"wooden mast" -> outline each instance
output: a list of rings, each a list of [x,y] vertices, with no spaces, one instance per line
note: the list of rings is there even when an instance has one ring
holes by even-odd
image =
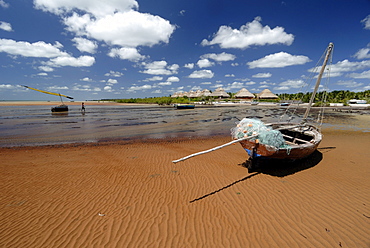
[[[307,118],[309,113],[312,106],[312,104],[315,98],[315,96],[319,87],[321,79],[323,75],[324,70],[326,66],[334,45],[333,43],[330,43],[327,49],[327,53],[320,72],[317,79],[316,84],[307,108],[302,121],[304,122]]]

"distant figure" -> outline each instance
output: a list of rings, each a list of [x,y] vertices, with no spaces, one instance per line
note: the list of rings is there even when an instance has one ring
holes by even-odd
[[[85,106],[83,102],[82,101],[82,106],[81,111],[85,112]]]

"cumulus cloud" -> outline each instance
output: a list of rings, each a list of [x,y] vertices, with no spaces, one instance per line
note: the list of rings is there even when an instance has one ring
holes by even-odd
[[[111,71],[108,73],[104,74],[104,76],[111,77],[120,77],[124,75],[123,73],[116,71]]]
[[[167,20],[161,17],[147,13],[141,13],[137,11],[139,4],[133,0],[83,0],[79,1],[67,0],[35,0],[34,4],[36,8],[59,15],[66,26],[66,30],[75,34],[78,36],[82,36],[104,42],[110,46],[118,46],[121,48],[113,48],[108,55],[112,57],[117,57],[135,62],[146,57],[139,54],[135,47],[142,46],[152,46],[161,43],[168,43],[170,38],[176,27]],[[90,43],[89,52],[93,48]]]
[[[15,87],[15,86],[8,84],[0,84],[0,90],[3,89],[14,89]]]
[[[34,0],[34,6],[38,9],[49,12],[59,15],[68,13],[77,9],[90,13],[97,17],[101,17],[106,15],[110,15],[120,11],[126,11],[130,10],[134,8],[138,8],[138,3],[134,0],[107,0],[103,1],[97,0],[81,0],[77,1],[73,0]]]
[[[337,82],[337,85],[341,85],[346,87],[349,88],[357,88],[362,86],[363,84],[364,83],[360,83],[352,81],[341,81]]]
[[[269,78],[273,75],[270,73],[258,73],[254,75],[251,77],[258,78]]]
[[[194,67],[194,63],[187,63],[189,64],[185,64],[184,67],[189,69],[193,69]]]
[[[330,76],[332,77],[337,76],[341,76],[343,73],[348,72],[359,70],[367,68],[370,68],[370,60],[365,60],[358,62],[352,62],[346,59],[347,60],[339,61],[335,64],[332,65],[330,71]],[[307,70],[310,72],[318,72],[321,67],[317,67]]]
[[[136,48],[131,48],[133,47],[127,48],[129,47],[124,47],[122,48],[114,48],[107,54],[111,57],[118,57],[123,60],[127,60],[135,62],[145,59],[145,56],[139,54],[139,53]]]
[[[86,78],[80,79],[80,81],[90,82],[93,80],[88,77],[84,77]]]
[[[107,82],[106,86],[107,85],[112,86],[113,85],[118,83],[119,82],[115,79],[108,79]]]
[[[348,77],[360,79],[370,79],[370,70],[366,71],[364,71],[360,73],[352,73],[348,75]]]
[[[290,66],[295,65],[301,65],[306,63],[310,61],[311,60],[307,57],[302,55],[292,55],[284,52],[281,52],[277,53],[268,55],[263,58],[250,62],[246,64],[251,68],[278,68]]]
[[[207,59],[202,59],[198,61],[197,64],[199,68],[201,68],[210,67],[214,65],[214,63]]]
[[[134,85],[130,87],[127,91],[130,91],[128,92],[132,91],[147,90],[152,89],[153,86],[146,84],[147,85],[138,86]]]
[[[364,23],[365,29],[370,29],[370,15],[369,15],[360,22]]]
[[[162,60],[163,61],[156,61],[149,63],[143,62],[142,64],[145,68],[145,70],[140,72],[147,74],[156,75],[168,75],[177,74],[177,70],[179,69],[179,66],[176,64],[171,65],[167,66],[167,62]]]
[[[360,59],[366,59],[370,58],[370,44],[368,44],[368,47],[360,49],[354,56],[355,58]]]
[[[81,56],[77,58],[69,56],[60,56],[62,57],[58,57],[50,59],[49,61],[45,63],[47,66],[54,67],[70,66],[75,67],[87,67],[92,66],[95,62],[95,58],[90,56]]]
[[[0,0],[0,6],[4,8],[8,8],[9,6],[10,5],[3,0]]]
[[[203,55],[199,58],[204,59],[210,59],[214,60],[218,62],[228,61],[232,61],[235,60],[236,56],[232,54],[230,54],[223,52],[224,53],[216,54],[215,53],[205,54]]]
[[[98,48],[98,44],[96,42],[83,38],[79,37],[75,37],[75,38],[71,40],[76,43],[75,44],[75,45],[78,50],[82,52],[92,53],[92,54],[96,53],[96,49]]]
[[[81,91],[86,91],[91,92],[89,91],[97,92],[101,91],[101,88],[97,87],[93,87],[90,85],[85,85],[75,84],[72,88],[72,90]]]
[[[276,27],[272,29],[268,26],[262,26],[260,17],[256,17],[253,21],[245,24],[238,29],[233,29],[228,26],[221,26],[216,34],[213,35],[213,39],[209,41],[205,39],[202,41],[201,45],[205,46],[218,44],[222,48],[234,48],[245,49],[251,46],[256,45],[262,46],[263,45],[282,44],[287,45],[291,45],[294,40],[294,36],[291,34],[287,34],[282,27]]]
[[[0,29],[2,29],[2,30],[10,32],[13,31],[10,23],[0,21]]]
[[[213,78],[214,74],[211,70],[198,70],[200,71],[195,71],[190,74],[189,77],[190,78],[202,78],[200,79],[207,78]]]
[[[46,43],[42,41],[31,43],[23,41],[16,41],[9,39],[0,39],[0,52],[4,52],[13,55],[27,57],[50,58],[61,56],[70,56],[66,53],[59,50],[61,43],[57,43],[53,45],[49,43]]]
[[[296,89],[300,89],[307,86],[307,82],[306,84],[303,80],[299,79],[300,80],[289,80],[282,82],[276,87],[274,87],[274,90],[285,90]]]
[[[153,76],[153,77],[145,79],[145,80],[142,81],[146,82],[153,81],[158,81],[163,80],[163,77],[159,76]]]
[[[172,76],[170,77],[165,81],[170,82],[179,82],[180,80],[178,77]]]

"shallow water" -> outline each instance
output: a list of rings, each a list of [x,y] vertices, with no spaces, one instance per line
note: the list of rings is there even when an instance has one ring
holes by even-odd
[[[69,106],[70,111],[65,114],[51,112],[50,106],[44,105],[34,106],[0,106],[0,147],[58,144],[81,142],[94,142],[110,140],[119,140],[141,138],[164,138],[169,139],[179,137],[210,136],[215,135],[230,135],[230,129],[235,126],[235,122],[245,117],[252,118],[257,118],[267,122],[283,120],[287,120],[288,116],[284,114],[286,108],[243,105],[235,106],[211,107],[202,107],[186,110],[177,110],[171,107],[163,107],[154,105],[142,106],[128,106],[124,105],[116,106],[104,106],[94,105],[86,106],[85,114],[81,113],[78,106]],[[324,128],[352,130],[370,132],[368,119],[358,118],[359,114],[330,113],[324,124]],[[298,120],[303,110],[298,113],[293,113],[291,120]]]

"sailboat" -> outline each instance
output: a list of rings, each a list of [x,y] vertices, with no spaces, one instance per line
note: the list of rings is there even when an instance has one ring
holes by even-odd
[[[62,97],[65,97],[69,99],[73,99],[74,98],[58,93],[50,92],[41,90],[27,86],[23,85],[20,85],[26,88],[34,90],[40,92],[48,94],[55,95],[59,96],[61,100],[61,105],[56,106],[51,108],[51,111],[54,112],[63,112],[68,111],[68,106],[63,103]]]
[[[204,151],[189,155],[180,159],[172,161],[176,163],[192,157],[213,151],[235,143],[240,143],[241,145],[249,155],[248,168],[251,169],[263,158],[296,160],[304,158],[312,154],[317,148],[323,137],[319,127],[308,123],[308,117],[322,78],[323,74],[328,62],[332,55],[332,51],[334,47],[333,43],[330,43],[325,52],[325,57],[318,76],[316,82],[314,89],[304,115],[301,121],[296,123],[290,122],[263,123],[261,120],[244,118],[235,127],[231,129],[232,136],[234,140],[226,144]]]

